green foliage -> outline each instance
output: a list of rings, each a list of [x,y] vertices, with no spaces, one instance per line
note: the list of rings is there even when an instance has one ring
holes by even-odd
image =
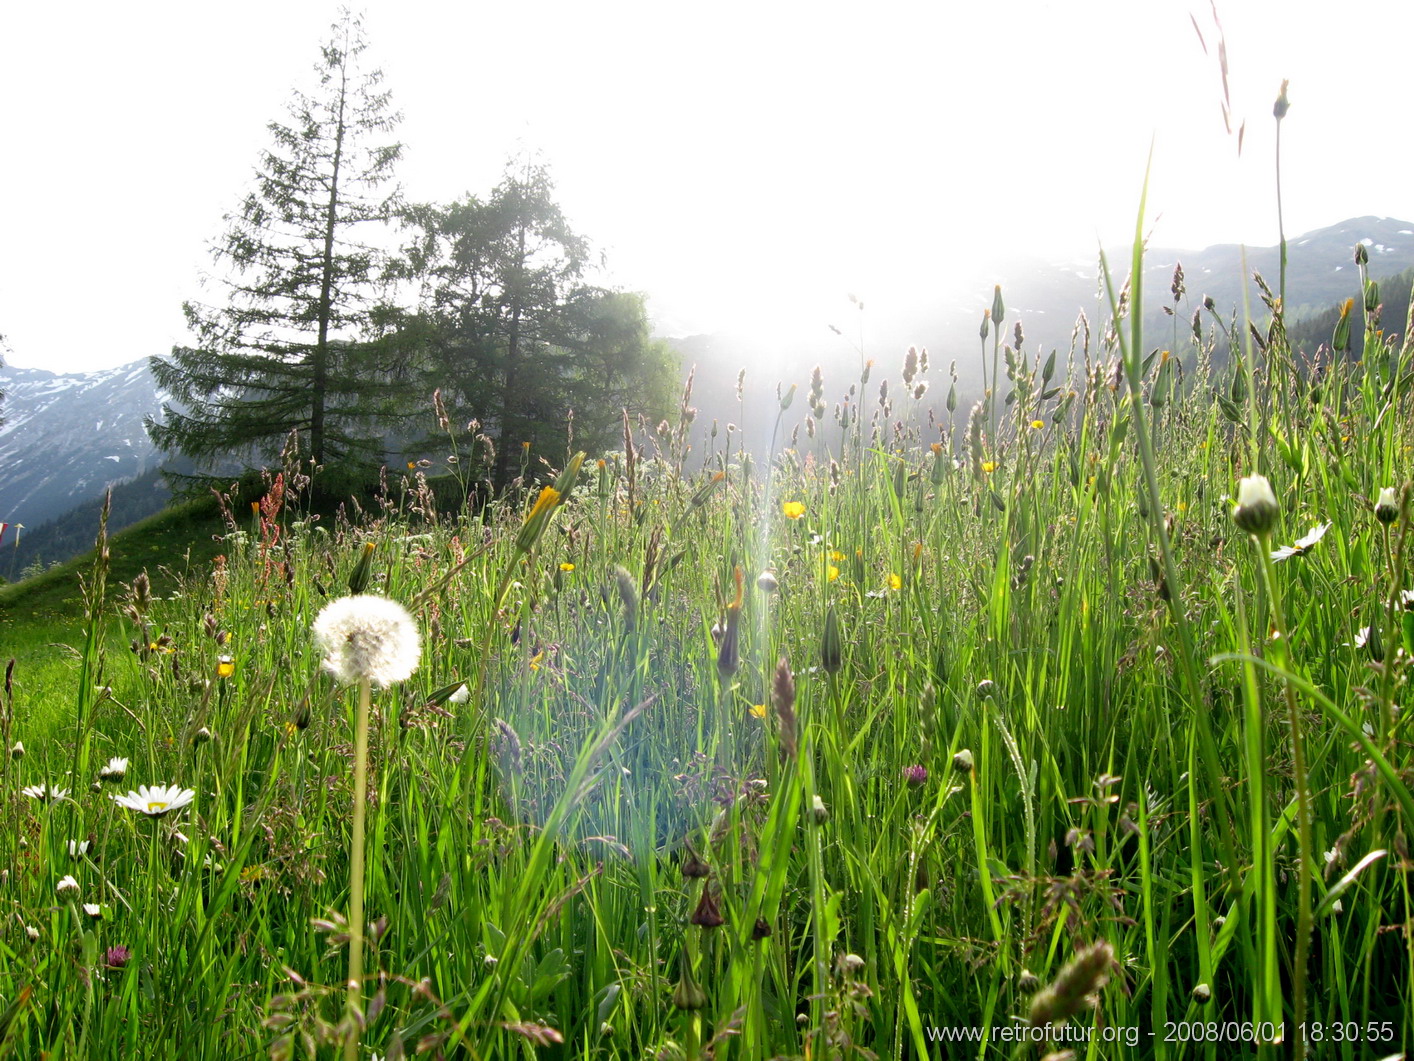
[[[387,224],[397,206],[397,191],[386,191],[402,146],[374,141],[392,130],[398,120],[377,71],[364,71],[359,60],[366,46],[360,21],[346,12],[323,47],[315,95],[295,92],[288,122],[271,122],[272,147],[262,155],[255,182],[214,249],[215,261],[228,273],[220,281],[226,297],[221,305],[187,302],[184,312],[198,343],[150,361],[155,378],[175,398],[147,428],[159,447],[199,459],[238,454],[269,459],[293,432],[304,434],[315,465],[351,461],[378,464],[382,451],[379,423],[396,414],[407,374],[398,348],[365,341],[375,336],[384,259],[369,228]]]
[[[1091,360],[1124,363],[1124,377],[1015,359],[994,437],[978,408],[976,464],[921,424],[881,407],[851,420],[829,462],[781,452],[767,466],[701,428],[662,436],[663,453],[594,457],[534,502],[507,497],[449,519],[417,473],[362,506],[365,518],[313,520],[292,491],[265,480],[263,504],[227,498],[219,560],[144,595],[127,557],[152,536],[117,537],[90,562],[86,611],[104,636],[47,664],[42,649],[62,632],[36,621],[6,630],[20,651],[9,731],[28,751],[0,768],[11,915],[0,960],[16,1056],[187,1058],[331,1053],[349,1033],[344,997],[355,694],[330,684],[308,635],[311,618],[361,570],[368,590],[408,604],[424,636],[421,667],[407,683],[374,694],[369,765],[365,1052],[513,1057],[715,1057],[953,1057],[930,1029],[990,1029],[994,1048],[1019,1019],[1064,1015],[1071,1040],[1136,1031],[1095,1056],[1205,1057],[1165,1031],[1281,1021],[1291,1043],[1300,875],[1314,901],[1307,1036],[1361,1038],[1332,1057],[1386,1056],[1411,1048],[1406,838],[1414,825],[1406,738],[1414,625],[1402,617],[1414,539],[1406,497],[1377,519],[1371,499],[1409,477],[1413,345],[1382,359],[1335,363],[1312,389],[1272,320],[1259,366],[1239,388],[1205,374],[1180,387],[1111,329]],[[139,820],[87,786],[106,755],[129,756],[128,783],[176,783],[198,794],[177,820]],[[1280,512],[1269,544],[1236,529],[1228,496],[1252,473],[1269,477]],[[677,470],[684,446],[700,441],[708,468],[694,477]],[[74,790],[52,806],[19,791],[49,781]],[[1306,738],[1304,771],[1293,754],[1293,702]],[[1297,804],[1306,793],[1310,840],[1302,851]],[[1270,1042],[1244,1046],[1244,1056],[1285,1056]],[[71,872],[81,890],[71,901],[54,889]],[[82,747],[94,766],[66,778]]]
[[[1414,269],[1409,269],[1380,281],[1377,288],[1380,344],[1389,338],[1398,343],[1403,341],[1408,321],[1411,290],[1414,285]],[[1340,307],[1334,305],[1289,326],[1291,348],[1310,358],[1320,347],[1331,343],[1340,319]],[[1354,309],[1356,324],[1350,333],[1351,357],[1363,356],[1366,332],[1360,324],[1361,302],[1357,299]],[[1366,316],[1373,321],[1374,312]]]

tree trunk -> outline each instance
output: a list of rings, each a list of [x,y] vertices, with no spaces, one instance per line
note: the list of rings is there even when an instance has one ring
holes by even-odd
[[[335,142],[328,204],[326,209],[324,243],[321,266],[322,271],[318,310],[318,335],[311,362],[311,397],[310,440],[312,460],[316,466],[323,465],[325,458],[325,413],[329,374],[328,355],[328,337],[332,306],[332,292],[334,265],[334,238],[337,218],[339,178],[345,127],[344,115],[347,87],[347,52],[341,58]]]
[[[517,387],[519,378],[523,275],[525,259],[526,227],[523,221],[517,230],[518,256],[513,272],[514,282],[507,333],[506,358],[502,384],[500,445],[497,450],[493,481],[496,492],[501,492],[509,482],[510,456],[513,447],[519,440],[514,437],[513,420],[517,403]]]

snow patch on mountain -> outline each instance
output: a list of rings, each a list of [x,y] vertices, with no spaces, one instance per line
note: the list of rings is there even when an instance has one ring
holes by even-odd
[[[8,366],[0,368],[0,389],[5,395],[0,411],[0,521],[35,528],[102,492],[108,485],[136,476],[160,463],[162,456],[153,446],[144,428],[144,416],[158,414],[163,402],[145,359],[115,368],[88,373],[61,373]]]

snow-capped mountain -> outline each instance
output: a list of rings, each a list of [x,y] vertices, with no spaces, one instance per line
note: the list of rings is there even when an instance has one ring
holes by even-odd
[[[62,373],[7,366],[0,368],[0,391],[4,392],[0,429],[0,522],[33,529],[102,493],[109,484],[130,479],[160,464],[162,456],[151,444],[143,425],[144,416],[160,411],[163,399],[144,359],[116,368],[87,373]]]

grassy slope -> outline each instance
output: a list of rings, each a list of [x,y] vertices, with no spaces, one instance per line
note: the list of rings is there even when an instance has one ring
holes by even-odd
[[[26,581],[0,587],[0,663],[14,659],[13,677],[17,720],[29,716],[28,733],[49,731],[43,720],[55,721],[72,702],[80,648],[84,637],[83,580],[91,575],[96,553],[92,550]],[[213,497],[176,505],[114,535],[109,542],[110,568],[107,576],[110,587],[129,582],[145,569],[158,596],[172,592],[181,577],[202,573],[222,546],[212,536],[221,534],[222,523]],[[112,622],[107,629],[109,651],[126,650],[124,630]]]
[[[222,549],[212,536],[221,534],[222,523],[213,497],[176,504],[110,537],[109,543],[111,565],[108,576],[109,582],[128,582],[146,569],[158,594],[175,585],[179,576],[201,568]],[[75,622],[83,613],[81,578],[92,570],[95,554],[91,547],[87,552],[28,580],[0,587],[0,635],[8,643],[11,634],[33,624]]]

